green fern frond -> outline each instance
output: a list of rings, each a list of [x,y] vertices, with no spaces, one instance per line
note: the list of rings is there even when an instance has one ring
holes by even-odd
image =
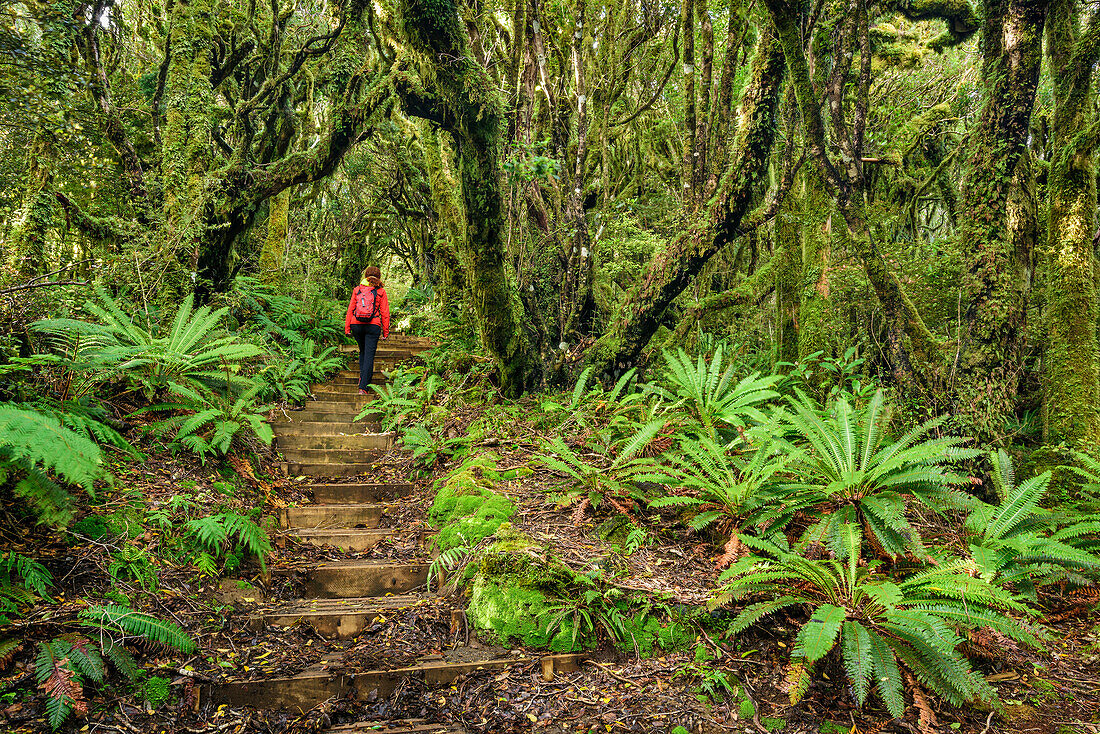
[[[152,642],[172,648],[184,653],[192,652],[195,648],[195,643],[178,625],[118,604],[93,605],[79,614],[86,626],[97,628],[113,628],[128,635],[140,637]]]

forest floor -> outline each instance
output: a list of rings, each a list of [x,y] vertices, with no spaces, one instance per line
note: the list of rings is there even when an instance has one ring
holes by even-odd
[[[667,732],[679,725],[693,732],[792,732],[825,734],[886,731],[1043,734],[1100,733],[1100,593],[1046,598],[1047,649],[1039,653],[984,640],[973,640],[979,666],[999,692],[1004,710],[958,709],[933,700],[908,708],[906,720],[891,722],[876,700],[856,709],[839,666],[819,668],[805,699],[792,707],[784,685],[791,638],[799,619],[775,616],[730,640],[702,633],[690,649],[647,657],[606,644],[590,652],[580,671],[544,680],[536,663],[470,674],[447,689],[432,689],[412,681],[385,699],[363,702],[332,701],[302,715],[201,706],[197,688],[232,675],[257,678],[291,675],[322,661],[332,670],[401,665],[427,654],[445,655],[455,645],[478,647],[477,633],[454,623],[453,611],[463,609],[462,596],[443,597],[382,619],[353,640],[328,640],[306,627],[252,629],[246,621],[257,603],[295,596],[298,572],[321,560],[347,558],[423,558],[432,478],[448,469],[441,461],[410,496],[394,501],[383,524],[406,531],[360,555],[301,545],[275,530],[275,549],[266,577],[253,565],[242,568],[234,581],[200,577],[192,566],[155,561],[161,531],[154,526],[134,527],[121,542],[148,552],[155,565],[156,584],[145,586],[110,571],[115,546],[95,539],[61,544],[55,534],[21,524],[10,514],[0,519],[5,547],[39,558],[56,576],[55,604],[41,605],[0,630],[0,637],[23,636],[24,651],[1,663],[0,727],[17,733],[49,731],[42,698],[34,687],[32,647],[37,636],[53,633],[109,588],[125,591],[135,607],[178,622],[201,647],[190,660],[149,648],[142,662],[146,675],[169,679],[172,695],[153,707],[138,685],[110,685],[85,691],[90,704],[87,718],[71,720],[62,729],[96,732],[308,732],[363,719],[414,719],[459,724],[466,732]],[[615,511],[611,507],[582,516],[554,503],[555,477],[537,468],[533,475],[498,487],[518,505],[512,526],[550,545],[565,563],[581,573],[598,564],[617,587],[696,608],[705,604],[718,579],[719,544],[655,513],[645,518],[652,541],[628,554],[600,538],[595,528]],[[244,506],[262,505],[268,515],[287,504],[305,501],[292,478],[258,480],[163,454],[148,456],[144,464],[113,467],[119,482],[96,512],[117,514],[140,497],[148,510],[163,506],[184,487],[201,501],[233,484],[232,501]],[[535,427],[516,424],[472,450],[496,452],[501,467],[527,466],[542,444]],[[392,451],[371,481],[405,481],[413,470],[406,456]],[[742,689],[740,702],[705,688],[717,670]],[[460,436],[477,413],[452,416],[446,429]],[[745,700],[751,701],[756,716],[746,716]],[[710,660],[696,662],[700,645]],[[149,515],[126,510],[137,521]]]

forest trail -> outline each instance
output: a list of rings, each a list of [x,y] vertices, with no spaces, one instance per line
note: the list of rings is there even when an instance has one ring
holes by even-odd
[[[379,528],[390,501],[414,492],[413,483],[355,481],[379,472],[379,461],[392,445],[393,435],[385,434],[369,412],[357,423],[355,419],[374,396],[357,395],[357,366],[354,362],[326,383],[312,386],[315,400],[272,425],[288,476],[306,476],[310,483],[299,486],[312,494],[313,504],[281,509],[279,523],[304,542],[351,551],[367,551],[388,536],[402,535],[402,528]],[[343,560],[314,564],[308,572],[303,597],[264,607],[251,620],[256,629],[308,624],[325,637],[349,641],[399,610],[433,603],[438,599],[427,585],[430,558],[421,537],[419,559]],[[478,669],[498,669],[530,659],[517,654],[492,655],[490,649],[466,647],[447,651],[442,655],[424,649],[417,664],[402,667],[349,669],[324,659],[294,676],[226,682],[209,688],[208,703],[303,712],[332,699],[372,701],[387,697],[409,679],[419,679],[429,686],[446,686],[462,675]],[[384,382],[383,374],[430,347],[430,341],[395,334],[378,346],[374,383]],[[423,732],[462,731],[444,725],[415,720],[367,721],[328,729],[343,734],[360,731]],[[543,666],[562,670],[576,666],[575,655],[557,655],[544,659]]]

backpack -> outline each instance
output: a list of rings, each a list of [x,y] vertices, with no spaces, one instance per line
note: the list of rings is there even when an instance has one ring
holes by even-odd
[[[378,294],[378,288],[372,288],[358,287],[353,297],[353,306],[352,315],[359,323],[368,323],[378,315],[378,308],[377,304]]]

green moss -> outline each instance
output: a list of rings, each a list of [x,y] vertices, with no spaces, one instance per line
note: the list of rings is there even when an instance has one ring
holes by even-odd
[[[465,464],[447,478],[439,489],[429,515],[430,522],[440,529],[434,541],[436,548],[440,550],[472,545],[495,533],[515,512],[515,505],[506,497],[491,490],[491,478],[497,476],[491,468],[495,466],[494,457],[483,457],[471,463]]]
[[[757,713],[753,702],[747,699],[743,699],[738,703],[739,714],[742,719],[753,719]]]

